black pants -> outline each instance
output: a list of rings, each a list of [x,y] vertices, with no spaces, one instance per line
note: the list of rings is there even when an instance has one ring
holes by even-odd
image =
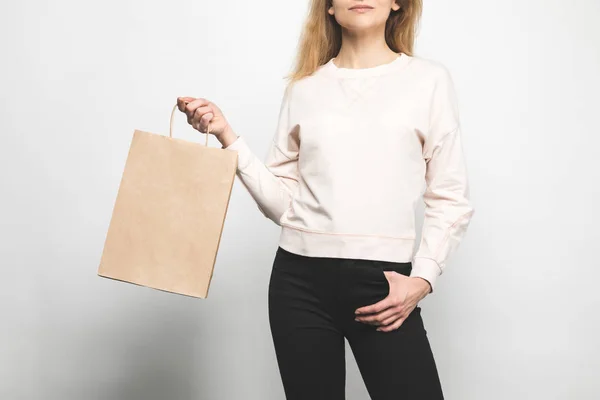
[[[434,359],[420,313],[421,309],[417,306],[398,329],[390,332],[376,331],[377,326],[355,321],[354,311],[359,307],[372,304],[385,298],[389,292],[389,285],[383,271],[392,270],[408,276],[411,270],[411,262],[400,263],[369,260],[311,257],[299,255],[278,248],[272,269],[268,292],[269,320],[278,364],[287,400],[345,400],[346,363],[344,338],[348,340],[363,379],[372,400],[443,400],[442,391]]]

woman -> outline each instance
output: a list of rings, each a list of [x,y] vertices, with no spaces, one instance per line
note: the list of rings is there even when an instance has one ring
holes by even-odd
[[[437,62],[412,55],[414,37],[422,6],[421,0],[313,0],[304,30],[296,66],[283,95],[277,128],[264,163],[251,151],[243,137],[236,135],[218,107],[206,99],[178,98],[179,109],[187,114],[189,123],[197,130],[214,134],[226,150],[238,151],[238,176],[264,215],[282,227],[269,285],[269,320],[286,399],[345,399],[345,338],[349,343],[371,399],[443,399],[442,387],[417,303],[432,292],[450,254],[458,247],[475,209],[470,202],[465,162],[463,157],[457,106],[452,80],[446,68]],[[426,205],[421,241],[413,257],[416,244],[414,210],[421,195]]]

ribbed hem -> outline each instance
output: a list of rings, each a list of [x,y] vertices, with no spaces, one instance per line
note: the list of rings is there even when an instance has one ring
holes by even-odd
[[[415,238],[395,238],[376,236],[351,235],[320,233],[300,230],[282,224],[279,245],[284,249],[297,254],[314,257],[348,258],[398,262],[411,262]]]
[[[413,267],[410,276],[413,277],[419,277],[424,279],[428,281],[431,285],[431,289],[430,293],[433,292],[437,278],[442,272],[437,262],[431,258],[421,257],[414,257],[412,267]]]

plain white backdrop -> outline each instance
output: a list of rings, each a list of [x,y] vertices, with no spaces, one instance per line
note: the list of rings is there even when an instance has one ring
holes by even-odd
[[[205,96],[220,105],[237,133],[244,136],[257,154],[263,157],[274,131],[279,104],[307,7],[308,1],[118,1],[34,0],[0,3],[0,133],[0,317],[0,398],[10,400],[175,400],[284,399],[271,338],[267,310],[268,281],[280,229],[262,215],[236,178],[208,300],[198,300],[100,278],[95,276],[134,128],[168,135],[169,114],[177,96]],[[503,2],[426,0],[415,54],[443,62],[453,75],[459,97],[465,150],[476,211],[467,235],[439,281],[438,290],[420,304],[447,400],[558,399],[600,399],[600,260],[599,125],[600,99],[600,3],[596,0],[553,1],[509,0]],[[348,348],[347,399],[368,400],[368,394]],[[205,139],[178,114],[174,136],[199,142]]]

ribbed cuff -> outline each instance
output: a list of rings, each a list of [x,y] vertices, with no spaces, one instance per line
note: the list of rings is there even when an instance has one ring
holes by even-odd
[[[238,170],[243,170],[250,164],[252,160],[253,154],[251,150],[242,136],[238,136],[236,140],[227,147],[222,147],[222,149],[236,151],[238,152]]]
[[[436,283],[437,277],[441,274],[441,270],[436,261],[430,258],[422,257],[414,257],[412,264],[411,277],[418,277],[422,278],[426,280],[430,283],[431,287],[430,293],[434,291],[434,288]]]

